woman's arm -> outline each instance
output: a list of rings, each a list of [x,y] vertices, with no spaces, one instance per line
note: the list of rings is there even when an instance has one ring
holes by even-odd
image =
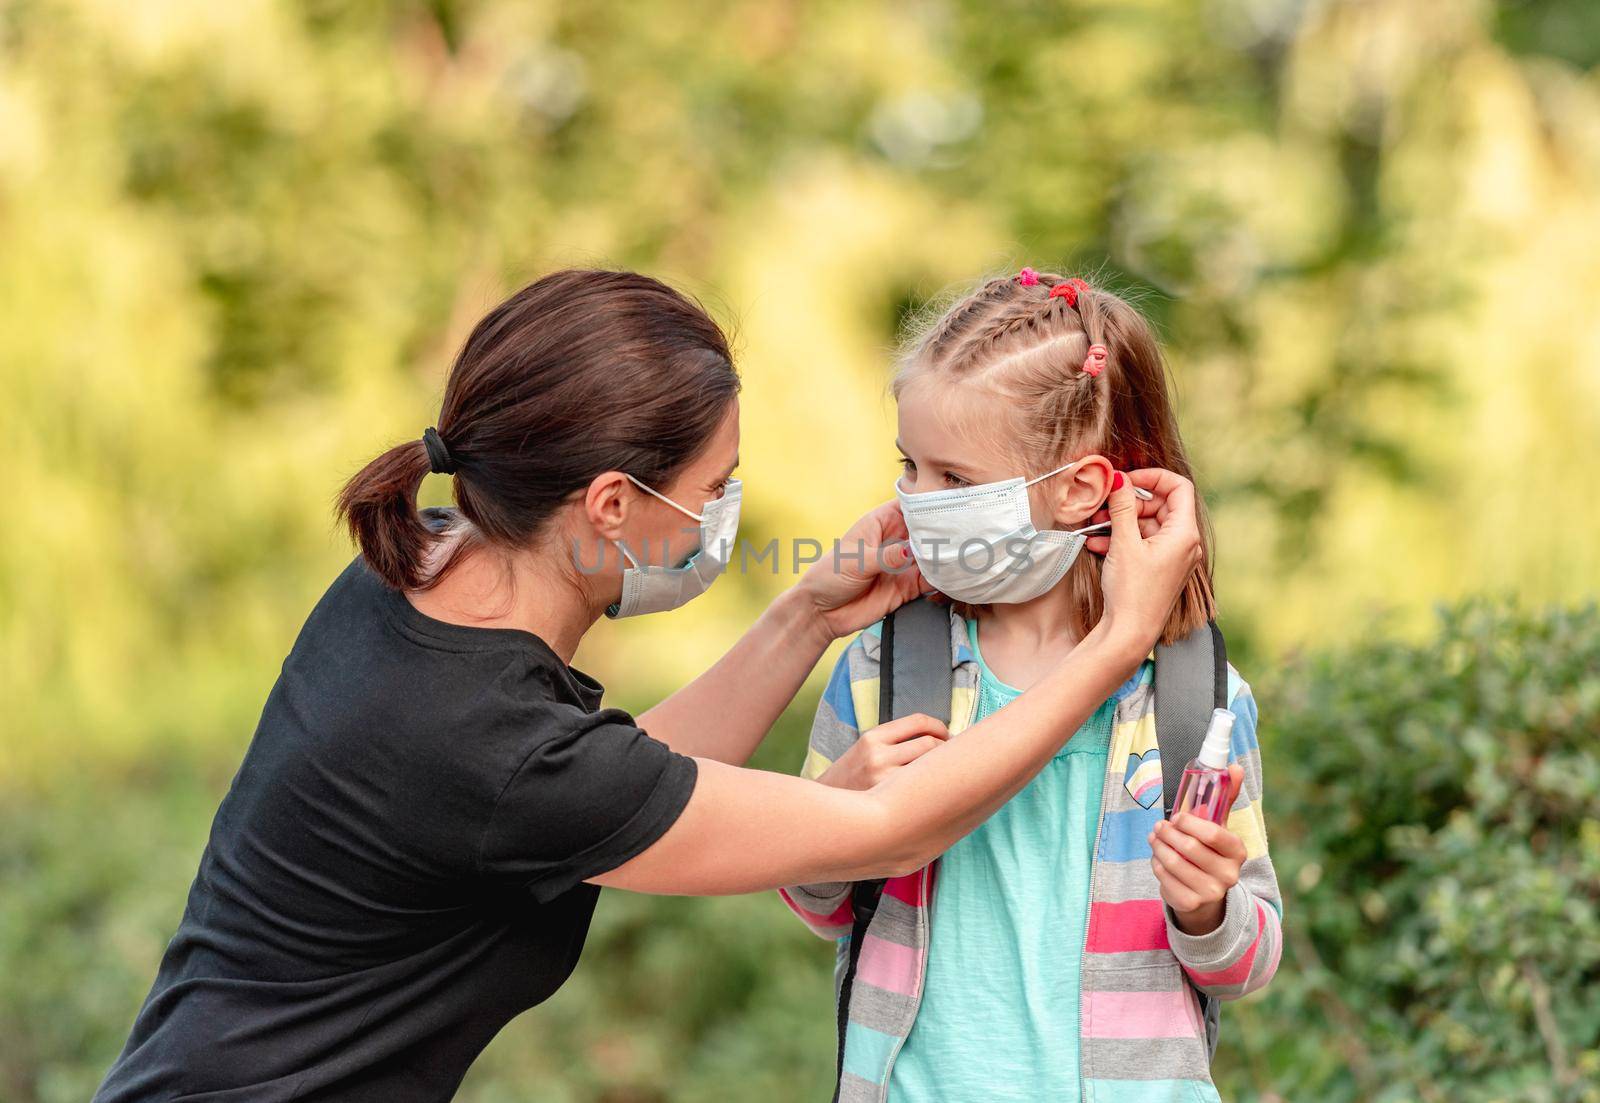
[[[1102,578],[1108,602],[1103,619],[1061,663],[1003,711],[973,726],[982,736],[952,741],[933,750],[866,791],[836,789],[797,778],[703,762],[693,796],[677,822],[650,848],[615,870],[595,878],[595,883],[646,892],[706,895],[750,892],[806,882],[845,881],[906,873],[921,867],[971,830],[1020,790],[1149,653],[1181,588],[1200,560],[1192,487],[1176,475],[1144,472],[1143,485],[1163,492],[1165,517],[1151,538],[1140,538],[1136,500],[1126,483],[1112,494],[1113,537]],[[937,720],[922,718],[929,732],[943,731]]]
[[[779,596],[727,653],[703,674],[635,719],[640,727],[681,754],[740,766],[746,762],[819,661],[833,637],[795,587]]]
[[[904,524],[895,503],[887,503],[863,517],[839,541],[838,553],[830,549],[799,583],[778,597],[729,652],[705,673],[636,719],[641,728],[679,753],[739,765],[747,761],[834,639],[866,626],[921,592],[921,579],[906,550]]]
[[[972,727],[972,737],[949,741],[865,792],[839,789],[798,778],[702,760],[694,793],[677,823],[652,847],[619,868],[594,879],[599,884],[647,892],[698,895],[738,894],[804,883],[852,881],[905,874],[922,867],[989,816],[1024,785],[1148,654],[1148,642],[1091,633],[1062,663],[1004,711]],[[904,717],[903,723],[937,733],[944,729],[936,719]]]
[[[869,726],[863,735],[857,716],[852,669],[866,661],[861,635],[841,654],[817,707],[800,776],[844,789],[870,790],[893,770],[904,766],[945,741],[942,735],[929,732],[919,716]],[[848,934],[853,920],[852,881],[829,881],[791,885],[780,890],[781,897],[798,918],[817,936],[833,940]]]

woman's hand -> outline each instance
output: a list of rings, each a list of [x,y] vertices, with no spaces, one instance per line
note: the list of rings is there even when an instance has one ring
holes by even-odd
[[[1202,559],[1203,551],[1196,515],[1193,483],[1183,477],[1162,469],[1146,469],[1126,474],[1118,473],[1107,505],[1112,529],[1100,580],[1106,603],[1102,624],[1112,634],[1130,642],[1141,655],[1154,646],[1178,597]],[[1143,507],[1131,487],[1136,483],[1154,495]]]
[[[906,529],[897,504],[889,503],[864,516],[838,541],[838,552],[828,548],[799,582],[777,598],[735,646],[706,673],[638,718],[651,734],[678,752],[738,765],[744,763],[786,707],[833,640],[869,625],[922,591],[922,580],[905,543]]]
[[[1169,820],[1161,820],[1147,837],[1153,851],[1152,867],[1160,885],[1161,896],[1172,910],[1179,928],[1187,934],[1202,935],[1217,929],[1223,919],[1225,893],[1237,882],[1247,853],[1241,838],[1230,830],[1186,811]],[[1243,770],[1237,763],[1230,766],[1230,784],[1224,803],[1224,814],[1230,809],[1242,786]]]
[[[946,725],[937,719],[921,714],[913,714],[877,726],[868,730],[816,780],[823,784],[842,789],[865,790],[873,788],[891,772],[912,762],[951,738]]]
[[[897,502],[887,502],[862,517],[840,538],[835,549],[824,549],[823,558],[810,568],[794,589],[803,596],[833,639],[864,628],[920,594],[925,586],[905,541],[908,534]]]
[[[1152,493],[1149,499],[1139,498],[1136,503],[1138,511],[1138,526],[1141,536],[1148,538],[1156,533],[1160,527],[1159,515],[1166,507],[1165,499],[1144,485],[1144,479],[1154,471],[1137,470],[1131,473],[1134,484]],[[1090,536],[1085,543],[1085,550],[1103,556],[1110,550],[1111,536],[1107,533]],[[1108,508],[1102,508],[1081,524],[1086,527],[1104,524],[1110,520]]]

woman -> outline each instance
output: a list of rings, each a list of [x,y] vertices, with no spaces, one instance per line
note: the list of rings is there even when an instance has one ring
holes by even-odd
[[[737,521],[738,383],[723,334],[695,304],[650,278],[628,273],[566,271],[543,278],[492,311],[473,331],[450,373],[438,428],[375,459],[346,486],[339,505],[362,551],[313,610],[266,704],[255,736],[216,818],[180,926],[99,1100],[440,1100],[451,1096],[469,1064],[506,1021],[554,993],[575,966],[600,885],[656,893],[715,895],[888,875],[920,868],[1015,794],[1147,654],[1200,554],[1190,486],[1165,472],[1134,473],[1155,495],[1144,518],[1128,484],[1113,493],[1105,579],[1107,613],[1083,644],[972,740],[948,742],[938,721],[914,716],[883,730],[908,765],[861,792],[740,768],[832,640],[874,621],[919,590],[893,506],[872,512],[842,538],[846,556],[816,564],[709,672],[637,719],[600,705],[602,687],[567,664],[596,619],[673,609],[705,589],[727,558]],[[415,493],[429,470],[453,475],[458,511],[420,516]]]

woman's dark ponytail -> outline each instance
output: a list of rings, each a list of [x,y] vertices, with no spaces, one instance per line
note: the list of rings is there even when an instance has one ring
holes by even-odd
[[[423,523],[417,509],[418,491],[431,466],[424,441],[414,440],[396,446],[372,460],[345,485],[338,499],[337,514],[346,523],[368,566],[390,587],[405,590],[416,590],[427,582],[429,553],[439,537]]]
[[[470,333],[450,372],[436,429],[381,454],[348,481],[337,506],[370,569],[392,588],[417,591],[435,584],[449,569],[460,543],[442,560],[435,555],[443,538],[423,522],[417,511],[417,491],[430,470],[451,474],[455,500],[470,539],[506,548],[527,546],[562,504],[605,471],[623,471],[650,485],[665,485],[702,451],[728,413],[739,387],[725,335],[697,303],[653,278],[630,272],[567,270],[553,273],[522,289],[488,313]]]

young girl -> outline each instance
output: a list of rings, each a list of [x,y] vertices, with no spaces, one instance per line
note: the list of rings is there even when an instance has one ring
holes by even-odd
[[[840,1100],[904,1103],[1067,1100],[1125,1103],[1216,1101],[1196,991],[1227,1001],[1268,984],[1281,956],[1281,901],[1266,845],[1255,706],[1249,689],[1230,667],[1232,807],[1224,828],[1185,814],[1165,822],[1149,660],[1009,803],[930,867],[888,882],[863,937],[842,1017]],[[1122,299],[1080,281],[1024,269],[1017,276],[991,279],[941,317],[905,356],[895,381],[903,470],[896,488],[923,576],[951,599],[952,737],[1015,699],[1081,639],[1102,614],[1099,556],[1079,554],[1119,472],[1150,466],[1191,474],[1175,422],[1161,354],[1146,320]],[[936,745],[879,746],[869,731],[877,723],[880,625],[858,636],[840,659],[818,709],[804,774],[830,784],[858,787]],[[787,903],[817,934],[838,940],[842,975],[851,957],[852,885],[830,884],[785,889]],[[1198,569],[1172,612],[1163,643],[1204,626],[1214,613],[1209,564]]]

